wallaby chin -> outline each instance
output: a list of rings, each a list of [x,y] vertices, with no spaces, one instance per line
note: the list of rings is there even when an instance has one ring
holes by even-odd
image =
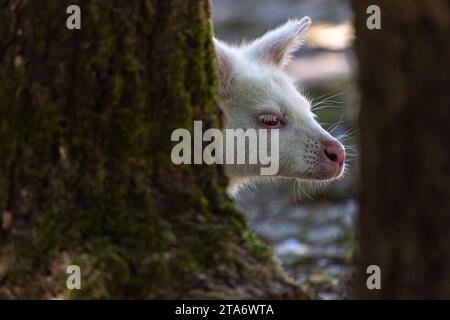
[[[317,122],[311,110],[311,102],[299,93],[293,80],[282,70],[289,62],[294,51],[301,48],[312,20],[307,17],[298,20],[291,20],[250,43],[239,47],[228,45],[216,39],[214,43],[220,75],[220,104],[226,116],[224,132],[234,131],[234,135],[225,134],[224,147],[224,157],[232,162],[227,162],[227,173],[229,180],[228,193],[235,196],[241,187],[252,183],[253,178],[261,177],[267,180],[274,177],[293,178],[311,181],[329,181],[341,176],[344,170],[345,152],[344,146],[321,127]],[[229,158],[230,149],[233,153],[236,146],[245,148],[241,152],[242,158],[234,162],[234,154]]]
[[[324,191],[330,183],[334,182],[342,178],[342,174],[338,177],[324,180],[310,180],[291,177],[276,176],[272,177],[263,177],[259,176],[251,177],[233,177],[229,178],[228,185],[226,190],[229,197],[238,201],[241,194],[252,191],[257,188],[258,185],[278,185],[289,180],[294,182],[294,188],[298,188],[304,193],[306,197],[311,198],[316,194]]]

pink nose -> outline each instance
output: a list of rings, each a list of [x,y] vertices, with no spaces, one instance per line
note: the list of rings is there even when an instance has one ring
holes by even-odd
[[[338,166],[339,169],[341,169],[343,165],[346,156],[344,146],[343,148],[342,144],[336,141],[328,141],[323,143],[324,148],[324,152],[327,159]]]

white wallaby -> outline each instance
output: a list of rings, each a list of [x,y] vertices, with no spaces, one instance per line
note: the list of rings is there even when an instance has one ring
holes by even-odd
[[[341,176],[344,170],[345,147],[318,124],[312,111],[310,101],[299,93],[292,79],[282,70],[290,61],[292,53],[302,45],[311,22],[307,16],[299,20],[292,20],[264,35],[260,38],[248,44],[237,47],[228,45],[216,39],[214,43],[220,74],[220,103],[226,117],[225,129],[279,129],[279,168],[277,176],[310,181],[319,181],[332,180]],[[243,180],[259,176],[258,165],[226,165],[226,172],[230,179],[230,191]]]

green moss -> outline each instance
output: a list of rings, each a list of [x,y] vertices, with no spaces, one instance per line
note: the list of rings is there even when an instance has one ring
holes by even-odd
[[[246,242],[245,241],[245,246],[253,256],[254,256],[260,260],[264,261],[266,259],[273,257],[273,253],[270,247],[269,247],[265,244],[259,239],[251,232],[247,231],[245,238]]]

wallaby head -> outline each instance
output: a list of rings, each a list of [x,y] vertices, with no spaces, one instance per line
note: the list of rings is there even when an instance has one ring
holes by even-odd
[[[345,149],[342,144],[319,125],[311,109],[311,102],[299,93],[292,79],[282,70],[289,62],[292,53],[302,45],[311,22],[310,18],[306,17],[300,20],[289,21],[280,27],[267,33],[260,38],[248,44],[237,47],[228,45],[214,38],[215,50],[220,73],[220,102],[226,116],[226,128],[235,129],[279,129],[279,168],[277,176],[320,181],[336,179],[344,172]],[[232,184],[239,180],[258,176],[259,172],[254,165],[227,165],[226,170]]]

